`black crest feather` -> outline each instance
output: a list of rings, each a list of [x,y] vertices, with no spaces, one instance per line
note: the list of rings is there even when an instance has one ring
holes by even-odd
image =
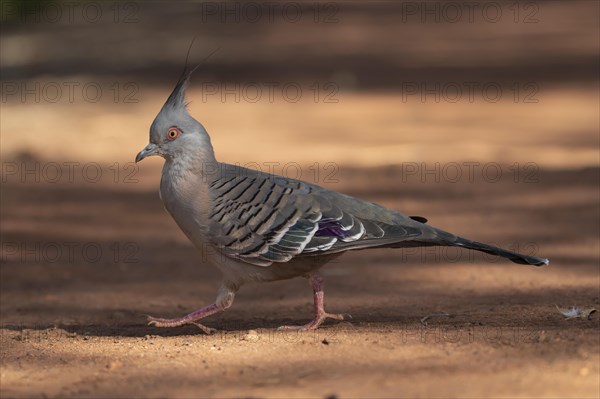
[[[166,101],[165,106],[170,106],[174,108],[184,108],[188,105],[185,101],[185,92],[190,79],[191,75],[214,54],[221,48],[219,47],[213,51],[199,63],[194,67],[190,69],[189,66],[189,56],[196,37],[194,37],[191,42],[187,52],[184,68],[172,92]]]

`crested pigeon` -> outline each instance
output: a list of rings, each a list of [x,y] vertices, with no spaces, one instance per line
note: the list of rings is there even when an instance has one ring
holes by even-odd
[[[421,246],[452,246],[480,251],[506,258],[516,263],[540,266],[550,264],[547,259],[529,256],[463,238],[428,225],[423,217],[411,216],[305,182],[221,163],[216,160],[209,136],[204,127],[188,113],[185,93],[192,71],[184,71],[150,128],[150,142],[135,158],[136,163],[147,157],[157,155],[164,158],[159,194],[164,206],[187,237],[201,252],[202,258],[222,272],[223,280],[214,303],[180,318],[170,319],[148,317],[149,324],[159,327],[175,327],[193,323],[208,333],[214,331],[196,321],[223,311],[232,305],[236,292],[244,283],[252,281],[272,281],[302,276],[308,278],[313,291],[314,319],[306,325],[280,327],[284,329],[312,330],[318,328],[327,317],[343,321],[344,315],[327,313],[324,308],[323,280],[318,269],[345,251],[372,248],[399,248]]]

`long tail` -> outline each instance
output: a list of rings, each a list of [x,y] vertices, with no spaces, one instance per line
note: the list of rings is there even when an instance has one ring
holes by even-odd
[[[423,245],[430,245],[453,246],[475,250],[506,258],[517,264],[540,266],[549,265],[550,261],[546,258],[525,255],[490,245],[470,240],[431,226],[427,226],[429,230],[424,230],[426,219],[419,220],[411,216],[411,219],[423,224],[419,225],[423,230],[425,236],[429,235],[430,239],[424,239],[418,238],[416,241]],[[406,246],[406,242],[404,245],[393,245],[396,246]],[[419,244],[414,245],[418,246]]]
[[[378,223],[363,219],[359,225],[363,226],[367,233],[365,238],[354,240],[340,241],[332,248],[326,250],[327,254],[352,250],[359,250],[378,247],[383,248],[400,248],[430,246],[453,246],[475,250],[506,258],[515,263],[539,266],[549,265],[549,259],[526,255],[467,239],[426,224],[427,219],[417,216],[406,217],[402,215],[405,219],[396,224],[390,224]]]
[[[460,237],[456,237],[454,241],[447,243],[451,246],[457,246],[475,250],[506,258],[517,264],[522,264],[540,266],[549,265],[549,259],[525,255],[510,251],[501,248],[470,240]]]

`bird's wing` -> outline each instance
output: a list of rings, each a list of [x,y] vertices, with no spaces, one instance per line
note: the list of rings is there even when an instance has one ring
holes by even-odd
[[[422,223],[423,218],[406,216],[378,205],[357,199],[313,185],[296,180],[251,171],[247,173],[236,173],[230,176],[224,175],[209,183],[213,202],[213,209],[209,216],[209,236],[213,242],[225,255],[254,265],[267,266],[288,261],[294,257],[333,253],[354,249],[390,245],[403,246],[399,243],[411,241],[433,239],[436,230]]]

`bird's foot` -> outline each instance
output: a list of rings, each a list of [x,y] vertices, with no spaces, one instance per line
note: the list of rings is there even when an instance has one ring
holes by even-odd
[[[194,322],[188,324],[192,324],[201,329],[205,334],[210,335],[216,333],[218,330],[214,328],[208,327],[200,323]]]
[[[204,326],[196,321],[200,319],[222,311],[216,304],[213,304],[197,310],[185,316],[178,318],[170,319],[158,318],[150,316],[147,317],[148,321],[148,325],[152,325],[163,328],[166,327],[177,327],[189,324],[195,325],[209,335],[217,330]]]
[[[185,317],[170,319],[151,317],[153,316],[147,316],[148,321],[148,325],[150,325],[161,328],[176,327],[182,326],[187,324],[191,324],[196,326],[204,332],[209,335],[216,332],[217,330],[213,328],[208,327],[202,324],[192,321]]]
[[[295,330],[304,331],[308,331],[317,329],[327,318],[329,318],[341,321],[347,318],[351,318],[350,314],[334,314],[323,312],[318,315],[315,319],[308,323],[304,325],[285,325],[278,328],[279,331]]]

